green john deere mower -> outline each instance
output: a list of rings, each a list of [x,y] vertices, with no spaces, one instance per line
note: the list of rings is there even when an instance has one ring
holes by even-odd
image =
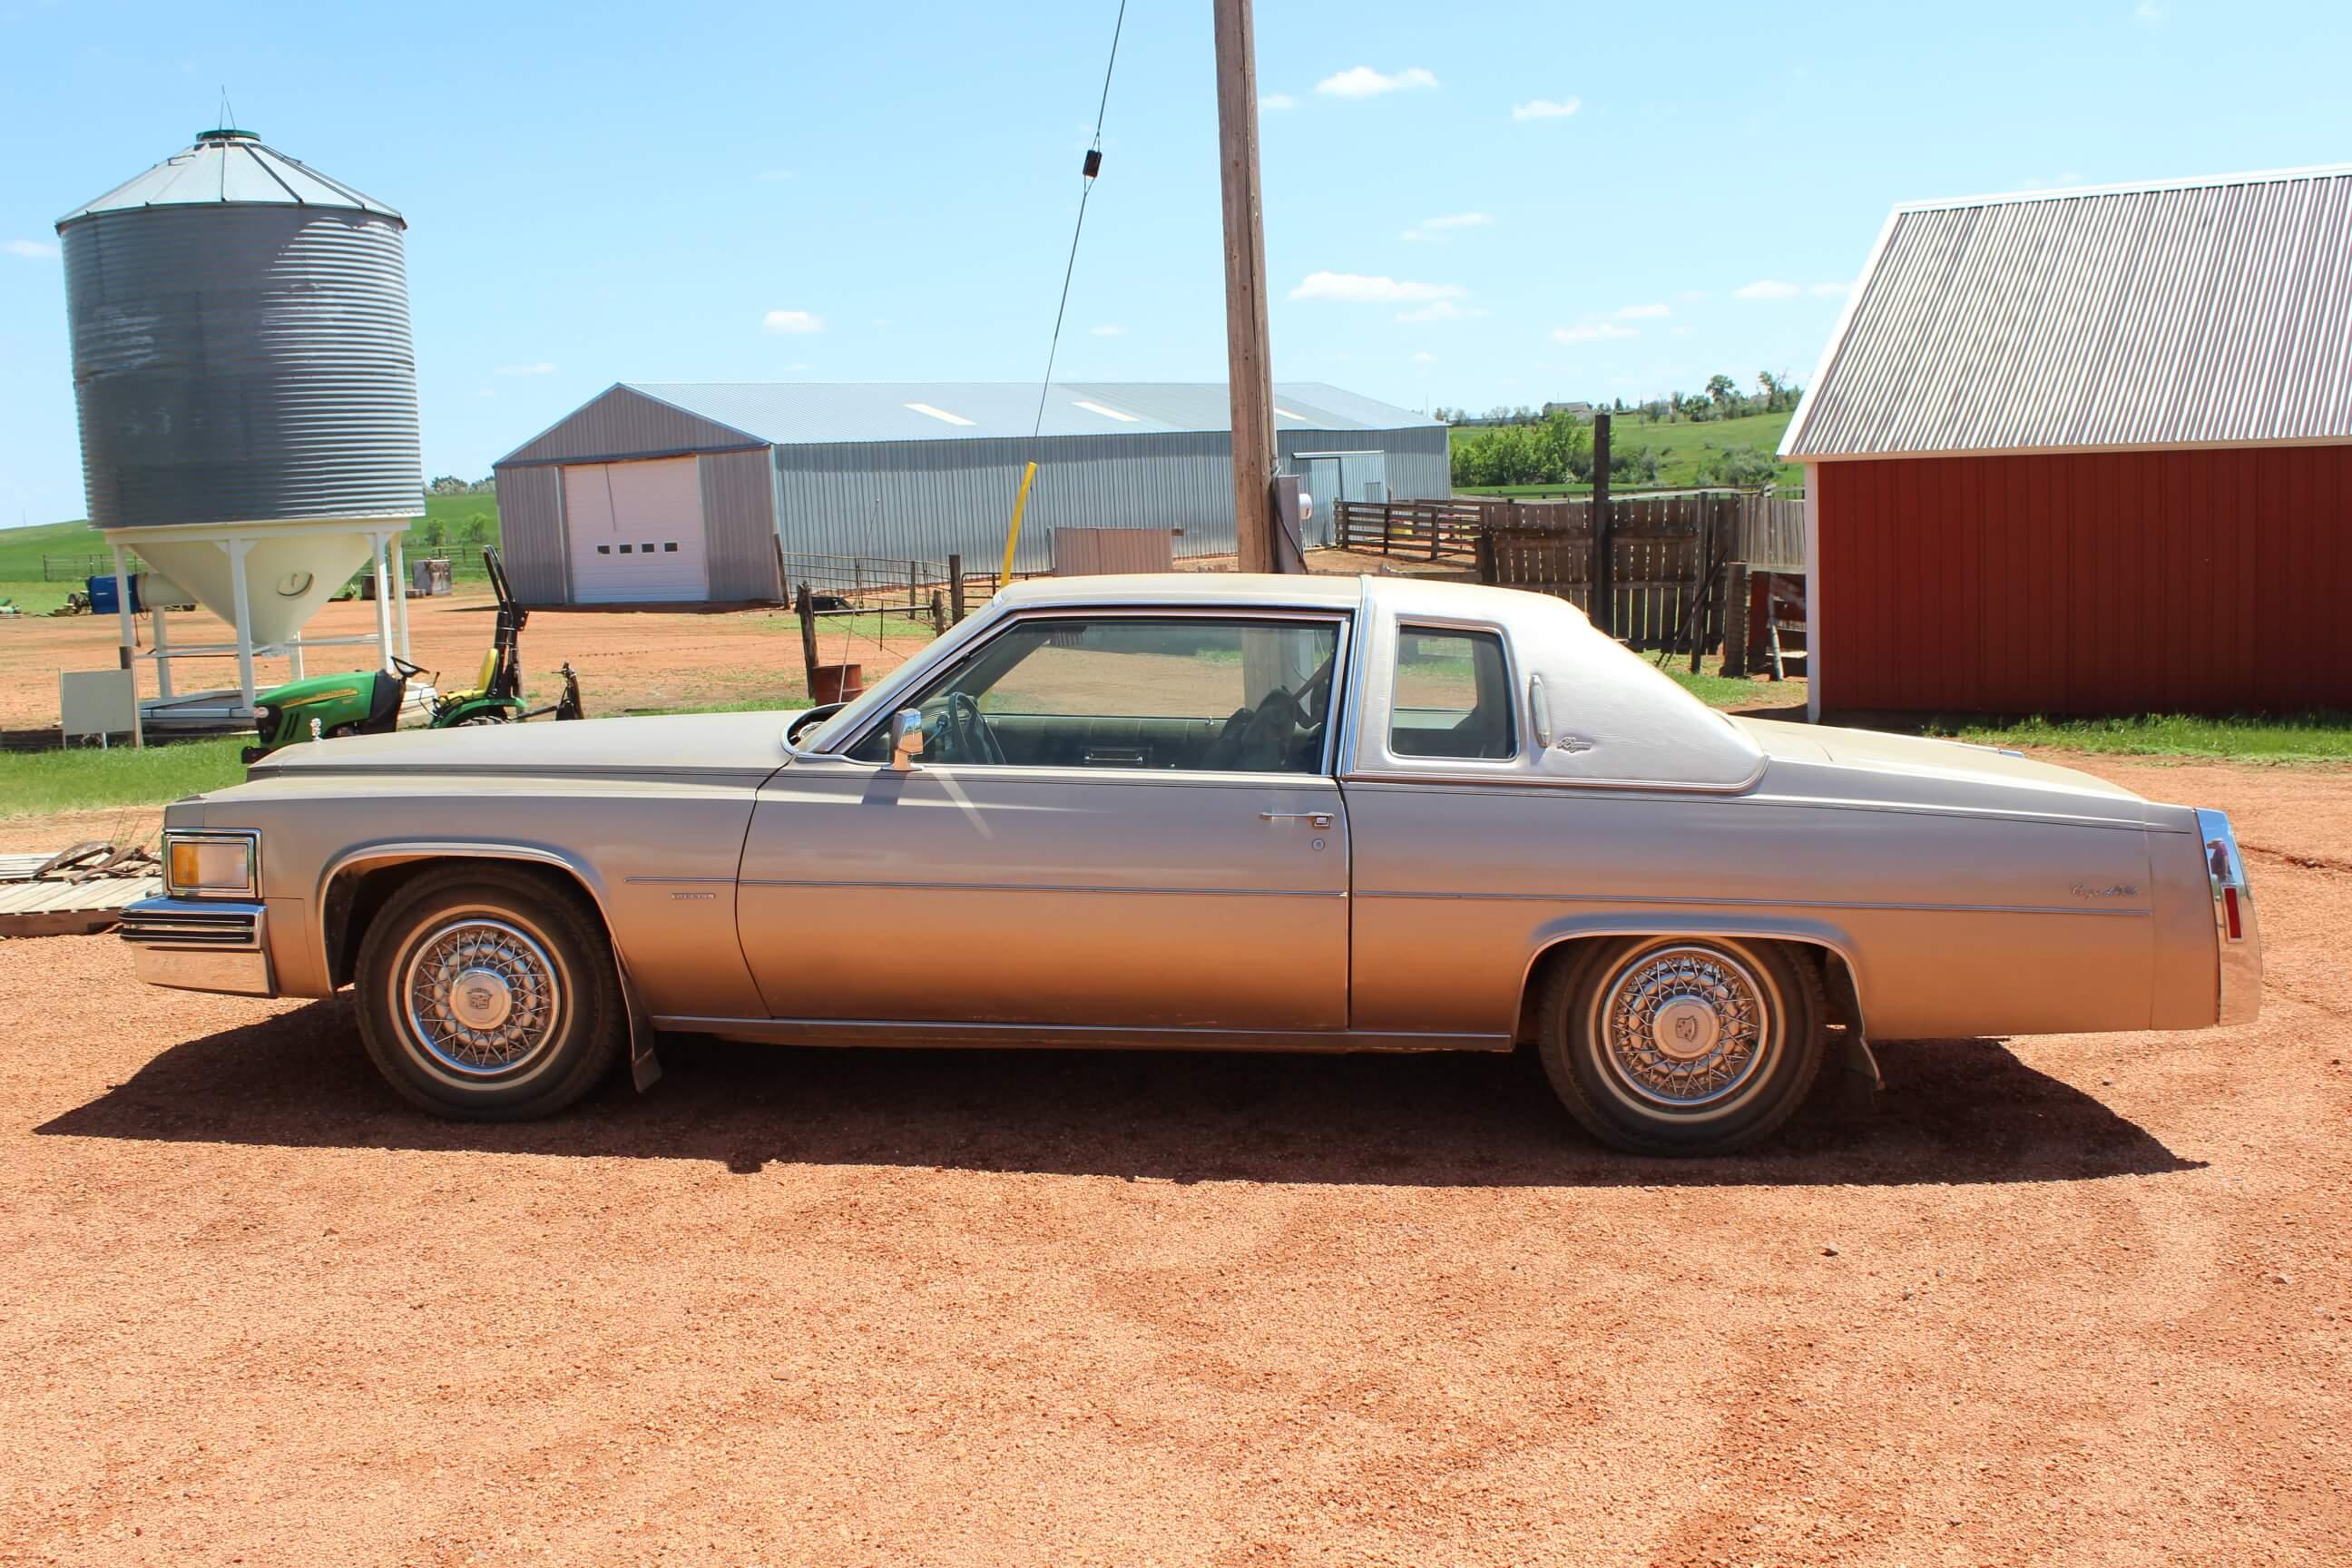
[[[348,735],[387,732],[398,727],[410,679],[425,673],[421,667],[394,656],[391,669],[337,673],[299,680],[261,694],[257,700],[258,744],[245,748],[241,757],[247,765],[287,745]],[[426,724],[433,729],[515,721],[549,715],[570,721],[583,717],[575,673],[567,662],[559,669],[563,689],[551,708],[526,711],[519,638],[529,613],[513,599],[497,551],[486,547],[482,552],[498,605],[494,638],[474,688],[434,692]]]

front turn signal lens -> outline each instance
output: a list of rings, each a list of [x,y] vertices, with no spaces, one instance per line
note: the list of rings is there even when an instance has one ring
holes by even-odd
[[[221,896],[252,896],[256,890],[256,843],[250,836],[220,836],[168,837],[165,855],[167,891],[176,895]]]

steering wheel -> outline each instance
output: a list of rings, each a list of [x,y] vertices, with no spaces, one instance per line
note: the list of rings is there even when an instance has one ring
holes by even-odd
[[[1007,759],[977,700],[969,693],[958,690],[947,694],[942,712],[938,761],[1003,766]]]
[[[395,671],[404,679],[413,679],[424,673],[424,668],[397,656],[389,656],[390,662]]]

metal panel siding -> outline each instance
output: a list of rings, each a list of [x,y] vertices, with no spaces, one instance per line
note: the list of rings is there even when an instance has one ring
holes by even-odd
[[[502,467],[494,471],[499,521],[501,558],[515,595],[527,605],[553,605],[570,602],[564,557],[565,542],[562,509],[562,469],[554,466]]]
[[[742,452],[704,455],[698,461],[711,598],[718,601],[781,599],[774,519],[773,475],[769,450],[763,448]]]
[[[100,527],[417,516],[423,510],[417,402],[400,220],[342,208],[235,205],[106,210],[68,221],[60,230],[89,519]]]
[[[747,448],[758,446],[758,439],[740,430],[670,405],[625,386],[614,386],[499,461],[500,466],[551,462],[594,462],[685,455],[690,453]]]
[[[777,447],[779,530],[786,552],[942,560],[960,552],[974,571],[998,564],[1023,464],[1034,456],[1041,465],[1025,515],[1015,570],[1043,572],[1052,566],[1051,530],[1060,526],[1181,529],[1172,544],[1177,558],[1231,553],[1234,546],[1229,436],[1217,432],[1047,437],[1034,444],[1024,439],[898,442]],[[1401,500],[1450,496],[1444,426],[1400,431],[1282,433],[1280,450],[1385,450],[1392,492]]]
[[[2095,713],[2280,711],[2346,706],[2352,626],[2334,601],[2352,565],[2352,446],[1828,462],[1812,469],[1820,510],[1821,701],[1831,710]]]
[[[1783,447],[1791,458],[2352,440],[2352,169],[2137,189],[1999,199],[1897,211],[1885,242]]]

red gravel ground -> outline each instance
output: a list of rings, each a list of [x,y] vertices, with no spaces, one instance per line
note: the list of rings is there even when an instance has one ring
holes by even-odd
[[[2228,806],[2250,844],[2271,951],[2262,1023],[2231,1033],[1888,1044],[1888,1108],[1867,1121],[1820,1110],[1780,1146],[1734,1161],[1659,1164],[1603,1153],[1575,1132],[1525,1060],[677,1050],[651,1095],[615,1087],[563,1121],[522,1128],[452,1127],[406,1111],[364,1065],[345,1003],[268,1005],[144,990],[110,937],[0,944],[0,1562],[749,1563],[2345,1563],[2352,1554],[2352,1300],[2344,1217],[2352,1189],[2351,773],[2090,764],[2148,793]]]

